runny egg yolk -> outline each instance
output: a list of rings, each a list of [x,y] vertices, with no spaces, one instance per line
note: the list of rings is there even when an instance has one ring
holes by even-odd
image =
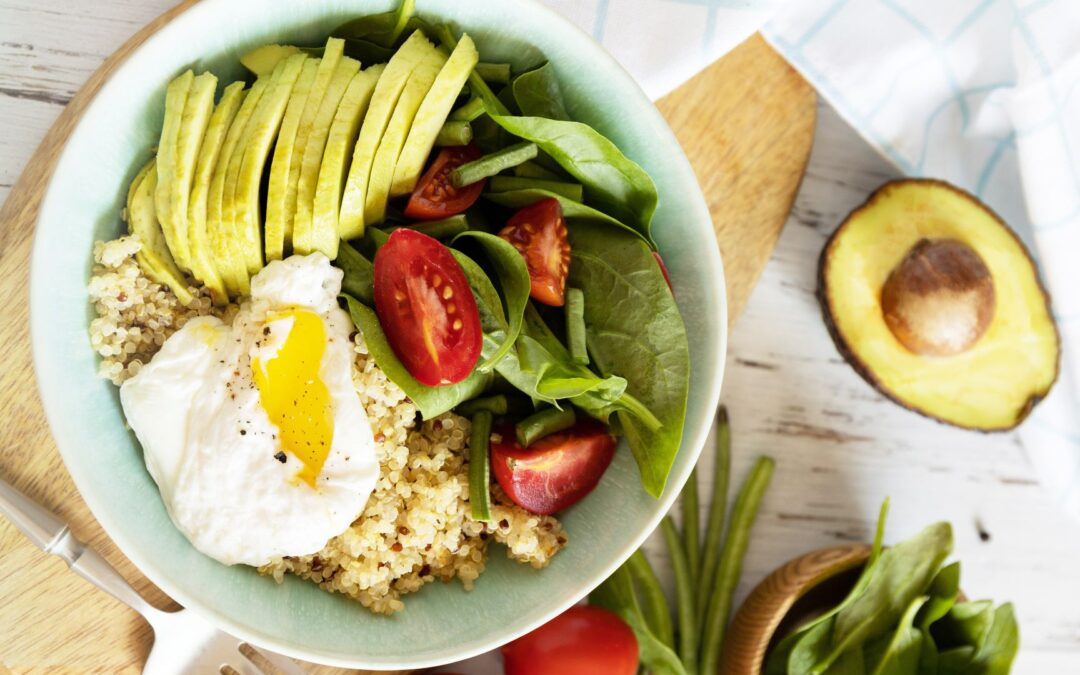
[[[259,391],[261,402],[271,421],[279,430],[280,447],[300,459],[305,467],[296,476],[313,487],[327,457],[333,440],[333,406],[328,388],[320,378],[320,368],[326,345],[326,331],[321,316],[305,309],[293,309],[271,315],[267,322],[293,319],[292,327],[277,354],[263,365],[258,358],[252,358],[253,379]]]

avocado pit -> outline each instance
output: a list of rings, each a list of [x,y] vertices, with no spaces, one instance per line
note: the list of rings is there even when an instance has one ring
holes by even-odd
[[[890,274],[882,290],[881,304],[885,321],[893,335],[912,353],[927,356],[948,356],[961,353],[971,348],[986,331],[993,317],[996,303],[993,279],[984,261],[971,247],[955,239],[924,239],[919,240]]]

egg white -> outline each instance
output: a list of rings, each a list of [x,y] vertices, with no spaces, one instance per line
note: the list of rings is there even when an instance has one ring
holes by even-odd
[[[230,326],[213,317],[195,318],[171,336],[151,361],[121,387],[120,398],[127,420],[143,447],[145,461],[174,523],[199,551],[226,564],[262,565],[277,557],[306,555],[319,551],[330,538],[344,531],[361,512],[377,481],[378,466],[370,423],[357,397],[351,378],[354,354],[350,337],[352,322],[336,303],[343,274],[319,253],[272,262],[252,279],[251,294]],[[288,337],[294,321],[274,315],[298,309],[310,310],[322,319],[327,339],[318,374],[328,390],[333,407],[333,439],[314,488],[296,477],[305,464],[280,446],[279,431],[264,408],[252,376],[252,358],[264,363],[275,357]]]

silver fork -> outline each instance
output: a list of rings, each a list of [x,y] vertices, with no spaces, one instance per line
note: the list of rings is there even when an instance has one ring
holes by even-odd
[[[190,611],[163,612],[150,605],[94,550],[87,547],[71,534],[68,526],[53,514],[18,491],[0,478],[0,511],[32,542],[45,552],[60,557],[72,570],[142,615],[153,628],[155,640],[143,671],[144,675],[177,675],[191,673],[220,673],[224,675],[304,675],[305,671],[290,659],[264,650],[257,650],[247,643],[218,630]]]

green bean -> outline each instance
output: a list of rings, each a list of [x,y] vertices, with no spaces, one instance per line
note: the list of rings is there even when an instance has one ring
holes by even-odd
[[[491,178],[487,187],[490,192],[502,192],[523,189],[540,189],[555,193],[574,201],[581,202],[583,198],[583,188],[581,184],[528,177],[499,175]]]
[[[474,520],[491,521],[490,504],[490,472],[489,443],[493,418],[492,413],[486,410],[481,410],[472,416],[470,435],[469,476],[471,513]]]
[[[537,156],[538,149],[535,143],[529,142],[521,142],[509,146],[462,165],[453,170],[450,174],[451,183],[457,188],[471,184],[496,174]]]
[[[474,71],[486,82],[498,84],[505,84],[509,83],[511,75],[511,68],[509,63],[496,63],[480,62],[474,67]]]
[[[589,365],[589,357],[587,352],[586,331],[584,316],[584,293],[578,288],[567,288],[565,294],[565,315],[567,347],[573,362],[583,365]]]
[[[674,633],[670,611],[663,590],[655,573],[648,561],[642,549],[638,549],[627,561],[627,567],[634,581],[640,596],[641,607],[647,626],[657,639],[671,649],[675,650]]]
[[[472,141],[473,137],[473,131],[471,126],[468,121],[447,121],[440,129],[436,137],[435,142],[435,146],[461,146],[466,145]]]
[[[743,561],[749,541],[750,534],[763,496],[771,478],[775,462],[769,457],[759,457],[750,474],[743,484],[737,497],[725,540],[715,585],[710,594],[702,639],[701,672],[706,673],[717,673],[720,653],[731,607],[732,597],[741,574]]]
[[[404,227],[421,232],[436,239],[448,239],[457,235],[470,229],[469,223],[465,214],[459,214],[445,219],[434,221],[414,222]]]
[[[514,167],[513,174],[518,177],[527,178],[535,178],[562,182],[562,176],[548,169],[533,161],[529,161]]]
[[[460,404],[456,407],[455,412],[460,415],[466,417],[470,417],[481,411],[486,411],[494,415],[505,415],[509,408],[507,396],[501,394],[479,398],[475,398]]]
[[[528,447],[537,441],[546,436],[571,427],[575,423],[576,417],[573,409],[568,405],[562,409],[552,407],[539,411],[517,423],[515,430],[517,441],[523,448]]]
[[[729,419],[726,408],[722,405],[717,412],[717,421],[715,462],[711,495],[712,499],[706,525],[706,532],[702,550],[701,570],[699,577],[698,596],[705,598],[714,584],[721,546],[726,513],[730,468],[730,455],[731,451]],[[703,603],[698,608],[698,624],[703,625],[706,608]]]
[[[697,591],[700,572],[701,554],[699,543],[699,504],[696,467],[694,467],[682,492],[680,502],[682,514],[682,527],[683,541],[686,552],[691,587]]]
[[[697,644],[698,632],[696,623],[695,592],[690,582],[687,558],[674,523],[670,516],[666,516],[661,522],[661,528],[669,555],[675,580],[676,596],[676,607],[679,629],[678,652],[688,675],[694,675],[697,671]]]
[[[473,97],[466,103],[451,113],[448,118],[451,121],[458,121],[471,122],[485,113],[485,109],[483,101],[477,97]]]

